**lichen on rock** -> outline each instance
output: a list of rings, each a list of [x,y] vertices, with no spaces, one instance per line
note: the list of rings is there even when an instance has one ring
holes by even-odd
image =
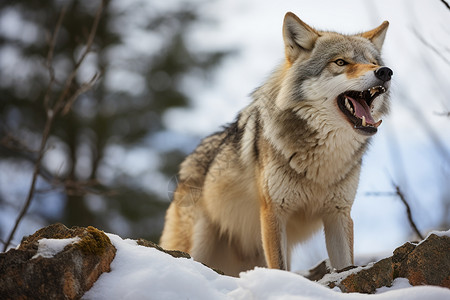
[[[80,241],[74,244],[75,248],[80,249],[83,253],[88,254],[102,255],[107,249],[111,244],[111,242],[109,238],[104,232],[97,229],[89,225],[86,229],[86,234],[83,235]]]

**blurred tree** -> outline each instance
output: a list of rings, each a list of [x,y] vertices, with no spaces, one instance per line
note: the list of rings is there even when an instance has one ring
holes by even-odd
[[[160,1],[135,0],[131,1],[109,0],[103,12],[91,52],[81,67],[71,89],[75,90],[96,73],[101,73],[101,79],[92,90],[80,96],[69,113],[56,119],[41,172],[40,189],[50,189],[63,205],[54,213],[49,213],[49,193],[37,193],[30,215],[37,215],[46,222],[58,221],[70,226],[93,226],[123,235],[157,240],[162,228],[162,220],[168,203],[161,194],[148,187],[161,182],[152,178],[166,178],[176,172],[173,168],[182,160],[183,149],[155,150],[151,146],[152,137],[166,130],[161,118],[168,109],[190,105],[184,87],[184,78],[209,71],[220,62],[227,52],[200,52],[187,42],[187,36],[193,25],[201,21],[195,6],[186,4],[165,8]],[[38,1],[17,0],[0,2],[0,168],[14,176],[18,169],[31,166],[35,159],[35,149],[42,133],[46,113],[43,103],[49,81],[48,71],[44,65],[49,49],[48,35],[53,31],[62,7],[67,9],[55,44],[53,64],[57,84],[54,93],[73,69],[86,41],[99,1],[54,0]],[[126,159],[128,153],[138,153],[145,160],[135,166]],[[0,206],[20,207],[0,194]],[[27,190],[27,180],[16,183],[20,189]],[[133,172],[133,168],[140,169],[148,165],[150,172],[140,171]],[[0,236],[5,236],[9,229],[3,228]]]

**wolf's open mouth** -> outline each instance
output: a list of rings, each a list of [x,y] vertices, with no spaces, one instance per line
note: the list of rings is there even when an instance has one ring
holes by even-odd
[[[377,127],[381,124],[381,120],[376,122],[373,118],[371,113],[373,108],[372,104],[375,98],[386,92],[386,88],[382,86],[375,86],[363,91],[348,91],[341,94],[337,97],[337,102],[338,106],[354,127],[357,130],[361,133],[367,135],[374,135],[377,131]]]

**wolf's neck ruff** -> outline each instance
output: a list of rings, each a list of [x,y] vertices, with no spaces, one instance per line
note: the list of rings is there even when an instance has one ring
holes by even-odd
[[[259,266],[288,269],[292,246],[306,239],[323,226],[330,260],[334,268],[341,269],[353,263],[353,224],[350,213],[358,184],[362,158],[370,136],[376,133],[382,118],[388,111],[388,96],[392,71],[383,65],[380,53],[388,25],[387,21],[373,30],[357,35],[343,35],[333,32],[324,32],[313,29],[291,13],[287,13],[283,25],[283,32],[286,60],[263,85],[252,94],[253,102],[241,111],[236,121],[223,130],[208,137],[182,163],[179,174],[180,180],[167,214],[161,244],[165,248],[189,252],[193,258],[232,275]]]

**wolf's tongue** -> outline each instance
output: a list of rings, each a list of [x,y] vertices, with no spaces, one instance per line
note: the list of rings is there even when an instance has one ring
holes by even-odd
[[[362,119],[364,115],[367,124],[374,125],[376,123],[372,116],[370,112],[370,109],[366,102],[367,101],[361,100],[359,101],[354,99],[347,96],[347,97],[352,103],[355,111],[355,115],[359,118]]]

